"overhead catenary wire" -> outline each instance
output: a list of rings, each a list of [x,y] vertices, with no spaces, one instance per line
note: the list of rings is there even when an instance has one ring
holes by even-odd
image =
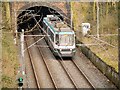
[[[32,32],[34,28],[35,27],[40,23],[36,23],[36,24],[31,30],[27,31],[25,31],[25,33]],[[63,17],[66,17],[66,16],[63,15]],[[26,19],[24,22],[27,21]],[[114,47],[113,45],[112,47]],[[31,16],[31,18],[32,18],[32,17]],[[67,17],[67,18],[68,18],[69,17]],[[39,22],[39,21],[38,20],[38,22]],[[18,23],[18,25],[19,25],[19,24]],[[69,25],[69,24],[68,23],[68,25]],[[4,33],[4,32],[3,31],[3,33]],[[19,32],[18,31],[18,33],[19,33]],[[96,39],[96,41],[97,41],[97,40]],[[99,40],[98,39],[98,41],[99,41]],[[104,43],[105,43],[105,42],[104,41]],[[107,43],[107,45],[108,45],[108,44]],[[111,45],[110,44],[110,46],[111,46]],[[104,47],[104,46],[103,45],[103,47]],[[58,53],[59,53],[59,52],[58,51]]]
[[[114,48],[118,48],[117,47],[111,44],[110,44],[107,42],[95,37],[92,37],[95,39],[108,45]]]
[[[27,33],[33,31],[33,30],[40,22],[42,18],[42,15],[41,18],[40,17],[39,21],[36,22],[36,25],[33,25],[35,26],[31,29],[27,31],[24,32]]]
[[[35,10],[18,10],[19,11],[26,11],[28,13],[26,13],[23,15],[17,18],[20,20],[18,20],[19,24],[18,22],[17,25],[24,23],[25,23],[31,19],[32,17],[30,17],[26,20],[21,20],[26,16],[31,16],[30,12],[31,14],[31,11],[33,12]],[[34,15],[38,15],[36,14],[39,13],[41,11],[42,7],[41,7],[38,12],[34,14]],[[68,17],[62,14],[59,14],[62,16],[70,20]],[[53,13],[50,9],[48,10],[52,13]],[[28,32],[29,31],[25,31],[24,33]],[[16,13],[16,10],[13,11]],[[12,26],[14,27],[13,24]],[[8,32],[11,33],[13,32]],[[16,32],[19,33],[21,32]],[[31,15],[33,16],[33,14]],[[54,13],[55,13],[55,12],[54,11]],[[20,18],[21,19],[19,19],[19,18]],[[21,22],[19,22],[19,21],[20,21]],[[70,26],[70,25],[69,24],[69,26]],[[21,29],[22,29],[22,28],[21,27]],[[31,30],[30,29],[30,31],[31,31]],[[6,33],[7,33],[7,32],[6,31]],[[29,11],[29,12],[28,12],[28,11]]]
[[[24,52],[31,47],[44,38],[43,36],[42,38],[41,38],[29,46],[24,50]]]
[[[23,19],[25,16],[31,16],[30,12],[31,14],[31,11],[35,11],[33,10],[29,10],[29,12],[28,13],[24,13],[26,14],[19,17],[18,18],[17,22],[19,22],[19,20]],[[40,12],[42,7],[41,7],[38,12],[37,12],[33,15],[36,15],[37,16],[39,12]],[[25,21],[27,21],[26,19]],[[22,19],[20,19],[20,18],[21,18]],[[23,23],[24,23],[24,22],[23,21]]]
[[[115,48],[117,47],[113,45],[108,43],[108,42],[102,40],[95,37],[91,37],[97,40],[95,41],[100,41],[100,42],[110,46],[114,48]],[[110,57],[110,56],[109,52],[105,49],[105,47],[100,44],[97,44],[100,46],[104,49],[108,56]],[[43,28],[39,25],[39,23],[36,23],[36,25],[38,25],[42,30],[44,32]],[[59,52],[57,52],[60,58],[62,58],[62,57]],[[35,19],[34,15],[32,15],[34,18],[36,22],[37,22],[36,17]],[[116,34],[111,34],[114,35],[118,35]],[[107,35],[110,36],[110,34]],[[47,33],[47,35],[48,35],[48,34]],[[102,35],[101,34],[101,36],[102,36]],[[113,56],[113,55],[112,54],[112,56]]]
[[[36,25],[29,31],[23,33],[27,33],[33,31],[33,30],[41,20],[42,18],[41,16],[41,18],[37,23],[36,21]],[[24,52],[32,46],[38,42],[45,37],[46,36],[43,37],[34,43],[32,45],[28,46],[28,48],[24,50]]]
[[[111,53],[107,50],[106,49],[102,44],[99,44],[100,43],[96,40],[95,39],[95,43],[98,43],[99,46],[103,48],[103,51],[104,49],[107,54],[110,60],[111,55],[113,57],[114,57],[115,60],[116,58],[114,55],[110,54]],[[100,47],[100,49],[101,49],[101,48]]]
[[[16,22],[21,22],[16,24],[18,25],[24,23],[25,23],[31,19],[32,18],[34,17],[30,17],[32,15],[28,14],[27,16],[29,16],[29,17],[29,18],[25,20],[18,21]],[[34,16],[39,16],[41,15],[34,14]]]
[[[106,42],[95,37],[93,37],[94,39],[99,40],[100,42],[104,42],[106,44],[110,46],[115,48],[116,46],[112,45],[107,42]],[[25,14],[23,17],[25,16],[28,15],[28,16],[34,16],[33,12],[32,14],[30,14],[31,13],[31,11],[34,11],[34,10],[29,10],[29,12]],[[28,31],[25,31],[24,33],[27,33],[27,32],[32,32],[34,28],[38,25],[39,26],[38,24],[39,24],[40,20],[36,24],[33,28]],[[70,20],[69,18],[62,14],[60,15]],[[55,15],[55,12],[52,12],[49,7],[49,11],[53,14]],[[105,36],[117,35],[117,34],[109,34]],[[67,24],[69,26],[72,28],[71,25]],[[29,20],[30,18],[33,18],[33,17],[31,17],[27,19]],[[24,21],[24,22],[22,22],[22,23],[26,22],[27,20]],[[40,12],[41,9],[37,13]],[[88,35],[88,36],[92,36],[92,35]],[[44,30],[42,30],[44,32]],[[18,31],[17,33],[19,33]],[[19,23],[18,23],[19,26]],[[41,7],[42,8],[42,7]],[[27,11],[27,10],[26,10]],[[36,21],[36,20],[35,21]],[[66,23],[66,22],[65,22]],[[101,35],[102,36],[102,35]],[[92,45],[92,44],[91,45]]]
[[[117,47],[113,45],[108,43],[109,42],[106,42],[98,38],[94,37],[93,38],[98,40],[99,40],[99,41],[104,43],[112,47],[116,48]],[[106,36],[114,36],[119,34],[107,34]],[[71,27],[71,25],[65,22],[65,23],[73,29],[73,27]],[[90,45],[96,45],[98,44],[88,44]],[[104,36],[106,35],[98,35],[100,36]],[[86,45],[84,44],[84,45],[80,44],[82,46]],[[66,18],[70,20],[68,17]],[[87,36],[91,36],[93,35],[89,35]],[[66,17],[63,15],[62,15],[62,16]],[[98,36],[97,34],[96,36]],[[87,43],[86,46],[87,45],[88,45]],[[52,12],[51,11],[51,13],[52,13]],[[53,12],[53,14],[54,14],[54,13]]]
[[[38,23],[39,25],[40,20],[41,22],[42,16],[41,19],[37,22],[38,21],[34,18],[36,22],[36,24],[31,30],[23,32],[26,33],[33,31],[34,28],[38,25],[39,26]],[[109,44],[109,43],[99,39],[95,37],[93,37],[93,38],[105,43],[106,44],[115,48],[116,46]],[[108,36],[114,35],[118,35],[116,34],[108,34]],[[32,15],[33,17],[30,18],[33,18],[34,16],[34,15],[33,13]],[[90,36],[95,36],[93,35],[87,35]],[[43,30],[42,30],[43,32],[45,31]],[[69,26],[71,26],[70,24]],[[66,23],[66,22],[65,21],[65,23]],[[41,27],[42,26],[40,26],[40,27]],[[18,33],[19,33],[19,32],[18,31]],[[92,45],[92,44],[91,43],[91,45]]]
[[[39,27],[39,29],[40,27],[42,31],[48,36],[49,36],[44,30],[37,22],[36,18],[33,16],[33,17],[36,22],[36,23]]]
[[[58,54],[58,55],[63,62],[63,59],[58,50],[56,48],[56,50]],[[44,28],[41,28],[41,27],[38,23],[38,25],[43,31],[48,37],[49,38],[50,38],[47,33],[42,29]],[[76,83],[71,79],[71,80],[74,84],[76,88],[77,87]],[[65,69],[66,68],[67,69],[64,64],[65,63],[61,62]],[[71,77],[70,73],[69,72],[69,77]],[[34,18],[36,22],[37,22],[36,18]],[[34,42],[37,43],[39,41]]]
[[[107,42],[105,42],[105,41],[98,39],[99,38],[93,37],[95,39],[99,40],[99,41],[104,42],[106,44],[113,47],[116,48],[116,46],[112,45]],[[40,20],[37,22],[37,20],[35,20],[37,22],[36,25],[31,30],[27,31],[24,32],[24,33],[32,32],[34,28],[38,25],[39,26],[39,22],[40,22]],[[88,44],[84,44],[84,45],[80,44],[80,46],[88,45]],[[95,45],[95,44],[89,44],[89,45]],[[117,34],[113,34],[113,35],[117,35]],[[88,36],[92,36],[92,35],[88,35]],[[44,32],[43,28],[42,31]],[[110,36],[110,34],[107,35]],[[32,14],[33,17],[34,15]],[[40,26],[41,29],[41,26]],[[78,46],[79,46],[79,43]],[[94,36],[94,35],[93,36]]]
[[[60,15],[61,16],[65,18],[66,19],[71,21],[71,18],[69,18],[61,13],[59,13]],[[66,24],[73,29],[73,27],[71,26],[72,25],[65,22],[65,24]],[[54,11],[53,13],[50,9],[51,8],[47,9],[53,14],[56,15]],[[57,16],[59,16],[58,14]]]
[[[99,34],[99,36],[105,36],[103,37],[114,36],[118,36],[118,34]],[[91,37],[93,36],[96,37],[98,35],[86,35]]]
[[[27,16],[30,16],[31,11],[35,11],[34,10],[16,10],[18,11],[14,10],[15,13],[19,11],[25,11],[26,12],[23,16],[22,14],[20,17],[19,16],[17,22],[18,22],[20,21],[18,20],[23,21],[24,24],[23,18]],[[40,8],[39,11],[34,14],[37,15],[41,10]],[[28,12],[26,11],[30,11]],[[16,16],[15,18],[17,18]],[[27,20],[26,19],[26,21],[27,21]],[[17,24],[18,24],[19,23],[17,23]]]
[[[48,36],[48,38],[50,38],[49,36],[37,22],[36,18],[33,16],[34,19],[35,19],[36,22],[36,25],[38,25],[41,29]],[[59,54],[59,51],[58,54],[59,56],[62,59],[62,56]],[[32,13],[31,14],[33,15]],[[57,51],[58,51],[58,50]]]
[[[38,16],[37,13],[40,12],[41,9],[37,12],[36,14],[32,14],[33,15],[27,13],[24,16],[28,15],[28,16],[35,16],[36,15]],[[24,33],[32,32],[33,30],[38,24],[35,25],[32,29],[30,29],[29,31],[26,31]],[[23,22],[17,23],[18,26],[19,24],[27,22],[29,19],[33,18],[33,17],[28,18],[27,20],[25,20]],[[36,22],[39,23],[41,20],[42,19],[42,15],[39,21]],[[13,33],[13,32],[4,32],[4,33]],[[31,11],[33,11],[33,10],[29,10],[30,12],[29,13],[31,13]],[[18,34],[22,32],[15,32],[18,33]],[[28,11],[28,10],[24,10],[24,11]],[[42,7],[41,8],[42,8]],[[14,26],[13,26],[14,27]]]
[[[26,21],[25,19],[23,23],[23,21],[22,19],[19,23],[16,24],[19,25],[20,24],[25,23],[31,19],[33,17],[29,17]]]
[[[23,16],[22,14],[20,17],[17,18],[20,20],[22,19],[30,13],[29,11],[27,14],[26,12]]]
[[[43,36],[43,37],[39,39],[39,40],[27,47],[24,51],[24,52],[31,47],[44,38],[46,36]],[[45,32],[41,27],[39,24],[39,23],[36,19],[32,13],[31,13],[36,22],[36,26],[37,25]],[[39,22],[41,20],[40,18]],[[48,33],[47,35],[49,36]],[[33,29],[34,29],[34,28],[33,27]],[[33,31],[33,30],[32,29],[32,31]]]
[[[24,32],[25,33],[31,32],[35,30],[32,30],[39,24],[42,19],[42,15],[40,19],[38,20],[40,21],[37,21],[33,28],[29,30]],[[33,17],[32,18],[35,16],[33,15],[32,14]],[[19,33],[21,32],[16,32]]]

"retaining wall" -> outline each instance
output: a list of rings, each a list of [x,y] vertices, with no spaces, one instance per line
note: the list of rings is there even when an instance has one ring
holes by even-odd
[[[108,65],[104,62],[102,62],[104,61],[100,58],[87,47],[85,46],[80,46],[82,47],[78,47],[87,58],[90,59],[93,64],[106,76],[107,76],[107,78],[111,81],[118,87],[119,87],[119,76],[117,72],[116,73],[115,69]],[[82,44],[84,44],[82,42],[78,41],[76,42]]]

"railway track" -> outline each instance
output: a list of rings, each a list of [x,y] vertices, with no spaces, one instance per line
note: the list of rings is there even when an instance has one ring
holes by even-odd
[[[36,83],[37,88],[40,88],[39,79],[38,81],[37,72],[36,74],[34,63],[33,63],[31,54],[29,49],[27,49],[28,54],[30,61],[31,65],[34,75]],[[25,40],[26,47],[28,47],[28,45],[26,39]]]
[[[53,78],[51,73],[49,69],[49,66],[48,66],[43,54],[41,50],[40,49],[42,48],[38,47],[37,47],[39,51],[39,55],[40,54],[43,61],[47,70],[49,74],[50,78],[51,79],[55,89],[59,88],[58,87],[54,79]],[[33,37],[35,42],[36,38]]]
[[[40,46],[38,49],[41,56],[43,60],[49,74],[52,81],[56,90],[58,87],[54,79],[53,78],[53,77],[49,69],[49,66],[48,66],[43,54],[41,50],[40,51]]]
[[[57,61],[60,63],[66,74],[70,80],[72,84],[73,84],[75,89],[76,89],[80,88],[78,84],[77,86],[77,84],[73,78],[71,74],[68,70],[63,61],[65,60],[62,59]],[[41,47],[38,47],[40,54],[42,57],[46,66],[50,76],[53,82],[56,89],[58,88],[57,84],[54,79],[49,69],[49,66],[48,66],[46,61],[44,57],[45,57],[42,52],[41,49]],[[80,68],[79,70],[79,68],[75,62],[71,60],[70,60],[76,67],[83,76],[84,78],[92,89],[94,90],[95,87],[94,87],[87,77],[83,72]]]
[[[76,67],[86,80],[91,87],[91,88],[95,89],[95,87],[92,83],[87,76],[83,71],[83,70],[79,68],[79,67],[74,60],[71,60],[71,61]]]
[[[49,69],[49,66],[48,66],[43,54],[40,47],[38,47],[40,54],[42,57],[46,66],[52,80],[56,89],[60,87],[57,86],[57,84],[54,79],[54,78],[51,73]],[[73,83],[74,87],[77,88],[78,88],[74,81],[73,81],[68,73],[67,72],[65,68],[64,69],[66,73],[67,74],[68,74],[68,78],[72,81],[70,82]]]
[[[74,88],[77,89],[81,88],[79,84],[82,84],[80,83],[79,83],[76,81],[77,78],[80,82],[79,78],[76,77],[76,79],[75,78],[76,75],[71,74],[73,73],[74,73],[74,71],[71,73],[71,71],[68,67],[66,63],[66,59],[65,61],[62,57],[60,58],[58,59],[60,60],[56,59],[57,63],[58,61],[60,65],[58,65],[62,67],[62,71],[64,71],[66,76],[67,76],[67,80],[69,77],[69,83],[71,83]],[[50,65],[47,61],[50,59],[46,60],[46,58],[45,53],[42,53],[46,50],[40,47],[39,48],[39,43],[37,49],[39,52],[36,54],[39,54],[42,59],[44,63],[44,65],[46,68],[50,78],[52,82],[55,89],[58,89],[60,86],[58,82],[57,82],[55,77],[54,72],[51,72],[53,68],[50,68],[52,67],[48,65]],[[85,84],[89,85],[90,86],[88,87],[84,87],[87,88],[91,87],[90,88],[93,90],[95,90],[96,87],[95,86],[96,86],[94,82],[94,86],[92,83],[88,77],[89,74],[85,74],[83,70],[83,69],[80,68],[81,65],[80,65],[74,60],[69,59],[68,61],[72,64],[73,64],[76,69],[77,72],[78,70],[80,75],[81,74],[86,82]],[[35,58],[31,57],[35,54],[31,53],[31,50],[27,49],[26,49],[28,53],[28,57],[29,56],[32,67],[34,74],[36,82],[37,88],[41,88],[40,84],[41,86],[41,84],[39,80],[38,79],[37,74],[35,68],[35,66],[32,60],[33,59]],[[28,42],[30,38],[31,40],[33,37],[34,39],[33,44],[37,39],[37,38],[34,38],[34,37],[34,35],[31,39],[30,37],[28,40]],[[29,46],[27,42],[26,44],[27,48]],[[46,47],[47,49],[48,51],[48,47]],[[43,45],[42,43],[41,47]],[[36,69],[39,70],[39,69],[40,68]],[[29,44],[31,44],[30,42]]]
[[[62,66],[66,72],[66,73],[71,80],[72,83],[74,84],[75,88],[81,88],[79,86],[73,78],[72,74],[70,72],[67,68],[63,59],[62,57],[59,61]],[[81,75],[82,73],[82,75],[88,84],[89,84],[90,88],[92,88],[94,90],[95,88],[93,84],[92,85],[92,81],[91,83],[90,81],[85,74],[78,66],[74,61],[75,60],[69,60],[70,62],[74,64],[74,65],[79,72]],[[73,73],[74,73],[74,72],[73,71]]]
[[[71,82],[74,86],[75,88],[79,88],[78,85],[77,85],[72,77],[72,76],[67,69],[63,62],[59,60],[60,63],[63,68],[68,76],[68,77],[71,81]]]

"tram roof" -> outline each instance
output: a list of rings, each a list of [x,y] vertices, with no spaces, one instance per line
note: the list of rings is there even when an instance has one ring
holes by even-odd
[[[51,19],[47,17],[46,17],[43,19],[46,24],[55,32],[72,32],[74,31],[63,22],[64,21],[58,20],[60,21],[55,20],[55,18],[51,18],[53,20],[49,20]]]

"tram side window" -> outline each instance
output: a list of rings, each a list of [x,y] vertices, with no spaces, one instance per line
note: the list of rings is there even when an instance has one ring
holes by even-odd
[[[59,34],[56,34],[56,43],[55,41],[56,45],[59,45]]]
[[[45,30],[45,23],[43,21],[43,27]]]
[[[49,34],[52,41],[54,42],[54,35],[50,29],[48,27],[48,34]]]
[[[43,27],[46,32],[47,32],[47,26],[43,21]]]

